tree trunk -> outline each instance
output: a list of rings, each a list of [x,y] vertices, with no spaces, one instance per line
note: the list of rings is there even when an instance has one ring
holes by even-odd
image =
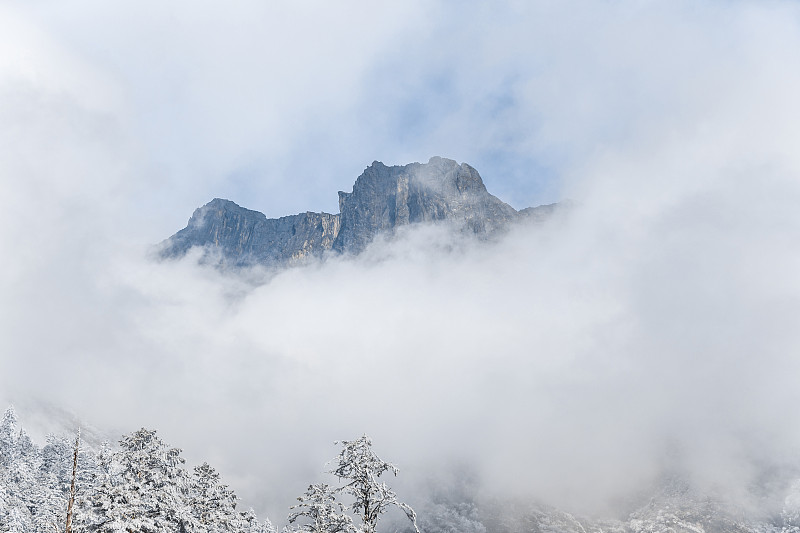
[[[78,457],[80,438],[80,427],[76,437],[73,459],[73,467],[70,491],[70,495],[68,505],[66,521],[66,533],[72,533],[72,524],[74,500],[75,500]]]

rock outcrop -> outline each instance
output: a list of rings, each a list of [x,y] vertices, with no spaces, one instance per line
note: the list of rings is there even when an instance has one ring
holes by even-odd
[[[357,253],[363,250],[378,233],[394,231],[398,227],[418,222],[452,221],[479,235],[489,235],[505,228],[519,216],[514,209],[488,192],[477,170],[466,164],[459,165],[455,161],[434,156],[427,164],[412,163],[408,165],[388,167],[376,161],[357,179],[351,193],[339,192],[339,203],[342,226],[333,248],[342,252]]]
[[[299,261],[310,256],[318,256],[331,248],[340,228],[340,215],[308,212],[269,220],[263,213],[243,208],[231,201],[218,198],[195,210],[186,227],[165,241],[161,254],[163,258],[184,256],[193,246],[206,247],[206,258],[214,258],[227,264],[240,266],[257,263],[282,265]]]
[[[488,192],[478,172],[469,165],[434,156],[427,164],[413,163],[403,166],[388,166],[376,161],[358,177],[351,193],[339,192],[340,214],[316,213],[311,212],[271,219],[259,212],[246,209],[228,200],[215,199],[195,211],[186,227],[162,243],[160,254],[162,258],[182,258],[193,246],[204,247],[204,260],[235,266],[258,264],[284,266],[322,255],[328,251],[358,255],[380,233],[391,233],[405,225],[428,222],[448,222],[481,238],[488,238],[507,229],[512,222],[522,219],[541,219],[552,211],[553,205],[517,211]]]

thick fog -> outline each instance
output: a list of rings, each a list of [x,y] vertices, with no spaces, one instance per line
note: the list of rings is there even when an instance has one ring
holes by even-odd
[[[800,151],[800,9],[792,2],[511,2],[493,6],[409,2],[392,9],[359,2],[241,3],[222,12],[195,4],[74,2],[4,2],[0,12],[0,398],[35,418],[38,404],[56,405],[112,436],[147,426],[184,451],[190,463],[209,461],[244,500],[277,521],[335,453],[334,440],[371,434],[378,452],[401,467],[401,477],[417,482],[455,464],[469,464],[487,493],[540,499],[580,510],[600,510],[669,471],[685,472],[699,486],[744,504],[765,466],[795,464],[800,452],[800,428],[794,412],[800,398]],[[542,226],[520,225],[498,242],[478,244],[443,227],[415,228],[378,242],[357,258],[332,258],[271,277],[262,272],[224,273],[196,265],[197,254],[176,262],[153,261],[153,246],[185,225],[194,208],[218,196],[275,217],[308,210],[336,211],[336,190],[349,190],[360,171],[375,159],[391,165],[426,160],[435,154],[475,165],[491,192],[518,208],[569,198],[572,206]]]

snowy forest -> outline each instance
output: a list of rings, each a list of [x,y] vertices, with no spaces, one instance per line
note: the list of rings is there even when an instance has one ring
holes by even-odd
[[[0,428],[0,531],[9,533],[84,532],[277,533],[269,519],[259,520],[253,510],[237,511],[237,496],[221,479],[220,474],[207,462],[188,470],[180,449],[165,444],[154,430],[142,429],[122,437],[116,450],[106,441],[96,450],[81,444],[79,431],[74,440],[50,434],[44,447],[37,446],[22,427],[13,406],[6,409]],[[416,515],[410,506],[398,501],[393,491],[376,479],[386,473],[397,473],[396,466],[381,460],[371,449],[372,441],[365,435],[356,440],[339,442],[341,449],[330,472],[343,482],[339,488],[324,483],[312,484],[291,509],[284,532],[374,533],[380,516],[390,507],[397,507],[405,513],[417,533]],[[343,495],[353,500],[348,506],[340,499]]]
[[[211,465],[204,463],[189,469],[180,449],[163,442],[156,431],[144,428],[123,436],[115,446],[106,441],[97,446],[82,441],[79,430],[72,438],[49,434],[43,447],[36,444],[22,426],[13,407],[7,408],[0,424],[0,533],[96,532],[101,533],[278,533],[278,529],[266,516],[259,519],[253,509],[237,509],[238,497]],[[452,484],[439,484],[438,489],[427,493],[420,518],[380,477],[398,474],[398,467],[379,458],[372,449],[372,440],[366,434],[353,440],[336,442],[340,453],[329,462],[327,473],[338,480],[337,486],[313,482],[288,510],[281,533],[377,533],[381,530],[408,533],[484,533],[491,532],[578,533],[800,533],[800,479],[788,485],[783,504],[773,515],[748,516],[743,508],[730,510],[721,499],[698,493],[681,477],[670,476],[660,479],[659,486],[620,519],[590,519],[539,503],[491,499],[478,502],[463,474]],[[394,507],[395,514],[384,515]]]

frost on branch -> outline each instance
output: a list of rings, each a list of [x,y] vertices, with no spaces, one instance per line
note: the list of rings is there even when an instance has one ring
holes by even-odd
[[[125,436],[120,441],[121,451],[117,454],[118,474],[97,488],[92,500],[97,519],[93,528],[100,532],[114,532],[131,528],[136,531],[147,532],[168,531],[191,524],[191,518],[186,511],[182,496],[187,480],[186,472],[182,467],[184,461],[180,454],[181,450],[169,447],[158,438],[155,431],[143,428],[136,432]]]
[[[335,467],[329,472],[347,483],[335,491],[352,496],[355,501],[348,507],[362,519],[364,533],[375,533],[380,516],[390,507],[397,507],[403,511],[412,523],[415,531],[419,533],[416,520],[416,514],[410,506],[397,500],[396,495],[386,484],[377,480],[383,473],[390,472],[396,476],[398,471],[397,467],[379,458],[372,450],[372,441],[366,434],[356,440],[336,442],[343,447],[339,454],[334,460]]]
[[[289,531],[296,532],[321,533],[355,533],[359,531],[355,526],[350,516],[345,513],[346,509],[343,504],[335,500],[334,491],[326,484],[311,484],[305,493],[296,499],[300,502],[289,509],[297,509],[287,517],[291,525],[302,518],[301,523],[288,528]]]

